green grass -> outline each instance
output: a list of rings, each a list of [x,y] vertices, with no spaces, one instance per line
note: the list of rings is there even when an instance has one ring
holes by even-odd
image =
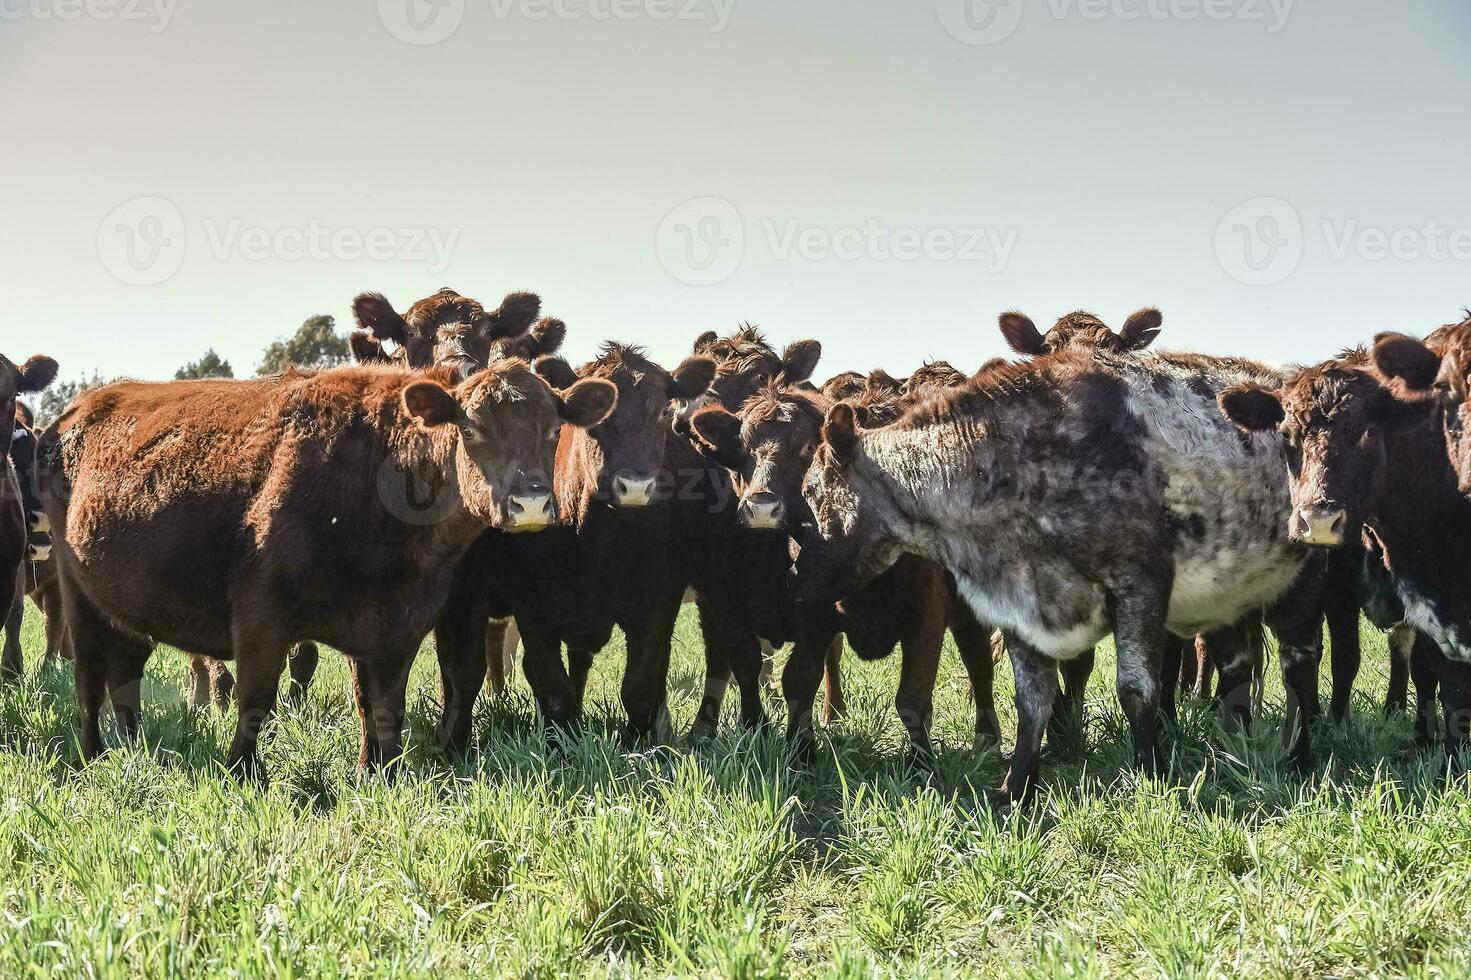
[[[278,718],[265,746],[269,786],[239,786],[220,770],[232,718],[190,713],[182,703],[183,658],[169,650],[154,656],[145,695],[145,740],[79,767],[69,672],[36,664],[40,621],[32,609],[26,623],[27,677],[0,697],[0,975],[591,976],[1165,976],[1466,975],[1471,972],[1471,787],[1439,778],[1436,756],[1414,750],[1406,717],[1381,717],[1386,668],[1383,639],[1370,631],[1353,717],[1346,727],[1320,726],[1317,769],[1305,779],[1284,773],[1274,730],[1281,718],[1281,684],[1269,682],[1266,718],[1250,738],[1225,739],[1205,709],[1187,699],[1164,781],[1133,776],[1107,654],[1089,691],[1086,731],[1047,748],[1043,794],[1034,806],[998,817],[985,801],[1005,770],[1001,756],[973,752],[963,670],[947,649],[936,710],[937,764],[928,774],[908,764],[891,702],[898,662],[847,663],[852,717],[824,732],[817,762],[794,768],[778,738],[737,734],[732,702],[716,742],[628,751],[619,740],[621,649],[605,651],[594,669],[586,734],[553,752],[538,730],[523,680],[506,699],[481,705],[472,753],[450,758],[432,745],[438,675],[427,651],[411,680],[407,765],[396,784],[356,774],[357,720],[349,700],[345,661],[328,651],[307,704]],[[688,614],[679,628],[670,707],[680,731],[690,724],[703,678],[697,632]],[[1007,670],[997,684],[1004,731],[1015,729]]]

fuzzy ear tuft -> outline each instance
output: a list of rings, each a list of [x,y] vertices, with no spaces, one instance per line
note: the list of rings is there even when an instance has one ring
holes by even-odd
[[[786,384],[793,385],[809,380],[815,371],[821,356],[822,348],[820,341],[813,339],[793,341],[784,350],[782,356],[782,364],[779,371],[781,381]]]
[[[1007,343],[1016,353],[1028,356],[1038,356],[1046,353],[1045,341],[1032,320],[1020,312],[1008,311],[999,316],[998,321],[1001,332]]]
[[[856,458],[859,447],[859,427],[853,406],[845,402],[838,402],[829,409],[822,427],[822,438],[829,446],[838,462],[845,465],[850,463]]]
[[[1376,336],[1371,358],[1376,369],[1387,378],[1398,380],[1407,391],[1422,392],[1430,390],[1435,382],[1441,366],[1441,358],[1418,340],[1405,335],[1393,333],[1382,333]]]
[[[1127,350],[1141,350],[1149,346],[1160,333],[1162,324],[1162,315],[1158,309],[1148,307],[1140,309],[1129,316],[1119,334]]]
[[[568,389],[577,383],[577,376],[574,370],[564,359],[554,356],[542,356],[534,362],[534,371],[554,389],[561,391]]]
[[[406,411],[428,428],[461,421],[464,417],[463,409],[453,395],[441,385],[426,380],[409,384],[403,391],[402,398]]]
[[[23,366],[19,368],[17,391],[21,393],[38,392],[49,386],[55,379],[59,371],[59,364],[53,359],[44,355],[35,355],[28,359]]]
[[[713,330],[709,330],[699,335],[695,340],[692,349],[692,353],[697,354],[705,353],[709,348],[717,342],[718,338],[717,332]]]
[[[698,397],[705,392],[714,379],[716,371],[716,362],[707,356],[696,355],[687,358],[677,366],[672,375],[673,383],[669,392],[670,398],[688,401]]]
[[[566,334],[566,325],[562,320],[552,317],[543,317],[531,328],[532,350],[532,358],[558,353],[565,340]]]
[[[541,304],[540,296],[531,292],[519,291],[507,294],[503,299],[500,307],[486,317],[489,322],[486,336],[492,339],[518,336],[528,331],[539,315]]]
[[[1268,431],[1276,428],[1286,417],[1279,396],[1255,385],[1243,384],[1228,388],[1219,394],[1218,403],[1224,414],[1241,429],[1250,432]]]
[[[601,379],[585,379],[575,383],[561,395],[561,417],[568,423],[579,428],[590,428],[602,422],[613,412],[617,402],[617,387],[611,382]]]
[[[352,303],[353,316],[358,326],[380,341],[391,341],[402,346],[406,343],[408,335],[407,324],[401,316],[381,293],[365,292],[357,296]]]

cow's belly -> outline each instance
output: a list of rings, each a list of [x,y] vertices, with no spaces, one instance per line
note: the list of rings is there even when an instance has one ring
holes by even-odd
[[[1063,584],[1055,573],[1047,577],[1047,586],[1039,589],[1036,576],[1029,570],[1022,574],[992,573],[981,577],[956,572],[955,577],[959,594],[980,622],[1000,627],[1013,633],[1039,653],[1055,659],[1071,659],[1091,650],[1110,631],[1103,588],[1080,578]]]
[[[1282,547],[1255,545],[1237,549],[1195,551],[1178,556],[1167,616],[1167,625],[1171,632],[1186,636],[1237,623],[1249,614],[1269,606],[1290,587],[1300,571],[1302,557],[1284,543]]]

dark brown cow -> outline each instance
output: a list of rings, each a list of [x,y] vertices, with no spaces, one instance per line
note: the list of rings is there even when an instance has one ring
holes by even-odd
[[[518,357],[529,361],[558,349],[566,330],[560,320],[545,319],[532,328],[540,309],[540,298],[532,292],[508,293],[497,310],[487,313],[482,304],[447,287],[409,307],[401,316],[382,294],[360,293],[353,303],[354,318],[361,329],[349,338],[356,361],[363,363],[396,360],[415,368],[437,366],[453,368],[461,378],[497,360]]]
[[[1471,579],[1464,571],[1471,556],[1471,503],[1459,489],[1456,471],[1447,455],[1442,399],[1399,400],[1361,348],[1316,366],[1300,370],[1279,392],[1244,386],[1222,393],[1221,408],[1247,432],[1280,432],[1287,444],[1293,507],[1289,529],[1292,538],[1320,548],[1341,548],[1366,532],[1378,550],[1408,622],[1419,631],[1412,662],[1418,692],[1417,735],[1422,742],[1429,740],[1435,682],[1440,683],[1447,747],[1454,758],[1466,739],[1471,717]],[[1378,360],[1417,385],[1423,380],[1407,362],[1408,347],[1402,338],[1382,338]]]
[[[670,497],[676,490],[663,479],[666,448],[674,417],[673,402],[700,397],[714,375],[714,363],[707,357],[690,357],[671,373],[648,360],[639,348],[607,343],[599,358],[575,372],[558,358],[541,358],[536,369],[555,384],[570,384],[579,377],[613,385],[619,394],[616,410],[591,429],[564,432],[557,450],[555,492],[564,523],[533,539],[492,532],[481,536],[460,564],[451,601],[435,631],[446,703],[438,734],[442,744],[457,749],[468,742],[474,703],[487,671],[486,622],[494,617],[514,616],[525,648],[523,667],[544,721],[558,726],[578,720],[593,655],[607,644],[615,626],[625,633],[628,655],[621,695],[632,731],[642,737],[653,733],[663,711],[672,633],[685,584],[671,569]]]
[[[1016,798],[1034,785],[1041,739],[1057,693],[1057,662],[1079,656],[1112,631],[1118,653],[1118,694],[1129,721],[1138,766],[1155,769],[1155,724],[1159,701],[1158,671],[1167,631],[1187,635],[1242,622],[1250,612],[1291,596],[1298,601],[1274,614],[1288,687],[1297,701],[1288,721],[1297,764],[1311,757],[1308,727],[1315,687],[1304,689],[1305,675],[1321,656],[1316,563],[1307,564],[1307,550],[1282,534],[1289,507],[1281,438],[1269,434],[1246,439],[1214,410],[1215,393],[1243,381],[1273,384],[1280,376],[1253,361],[1192,355],[1122,355],[1070,352],[992,371],[958,389],[928,399],[890,427],[866,433],[845,403],[830,408],[803,494],[815,518],[797,561],[797,592],[808,601],[830,601],[868,583],[903,554],[919,554],[949,568],[977,619],[1002,625],[1014,666],[1020,722],[1017,746],[1004,791]],[[1221,666],[1230,719],[1245,709],[1231,702],[1250,687],[1250,658],[1233,656]],[[1299,622],[1295,631],[1284,628],[1289,613]]]
[[[1001,314],[999,321],[1002,334],[1014,351],[1025,356],[1042,356],[1069,350],[1098,350],[1115,353],[1143,350],[1150,345],[1161,330],[1162,314],[1155,308],[1143,308],[1130,315],[1121,331],[1115,333],[1094,314],[1078,311],[1062,316],[1044,336],[1029,317],[1014,311]]]
[[[715,406],[701,410],[691,421],[698,446],[732,471],[740,498],[739,515],[755,548],[766,541],[767,562],[742,561],[747,588],[761,595],[760,609],[752,609],[749,615],[771,617],[775,609],[784,608],[798,639],[783,677],[791,737],[805,747],[811,744],[813,698],[823,673],[825,654],[843,634],[860,658],[873,659],[889,655],[897,644],[902,644],[903,656],[895,707],[917,751],[927,756],[934,689],[945,629],[951,628],[971,679],[977,708],[976,737],[989,742],[1000,739],[992,692],[993,666],[989,631],[956,602],[954,585],[940,565],[908,555],[872,582],[833,605],[792,603],[787,586],[787,537],[799,533],[805,508],[801,495],[802,481],[820,435],[823,414],[833,402],[819,393],[774,386],[757,393],[735,415]],[[836,664],[826,663],[830,687],[836,683]]]
[[[15,449],[22,457],[20,474],[12,459],[12,445],[18,422],[22,417],[17,400],[19,394],[41,391],[54,380],[59,367],[52,358],[36,355],[19,367],[0,354],[0,609],[4,610],[7,622],[15,621],[13,638],[8,632],[3,654],[0,658],[0,681],[19,676],[21,669],[21,654],[18,638],[26,576],[25,572],[31,549],[30,534],[45,532],[45,514],[38,511],[28,491],[34,486],[28,472],[35,459],[35,444],[27,429],[22,428],[22,437]]]
[[[90,759],[101,750],[98,712],[109,695],[120,727],[129,737],[138,730],[140,680],[154,640],[236,662],[238,722],[227,765],[243,774],[258,770],[257,735],[274,707],[280,675],[291,643],[308,638],[326,642],[349,655],[363,731],[360,764],[385,765],[400,755],[407,670],[448,596],[456,562],[486,526],[538,531],[556,519],[548,480],[556,437],[564,421],[576,427],[595,425],[611,412],[617,391],[605,381],[584,381],[559,395],[521,361],[493,366],[452,387],[453,371],[358,367],[256,380],[113,384],[83,393],[42,439],[41,456],[70,641],[75,657],[83,755]]]

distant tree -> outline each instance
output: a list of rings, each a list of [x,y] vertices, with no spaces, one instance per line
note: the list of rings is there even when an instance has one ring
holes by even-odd
[[[212,348],[205,352],[198,361],[188,363],[175,373],[175,380],[189,380],[213,378],[234,378],[234,373],[228,361],[223,361]]]
[[[34,411],[38,431],[43,430],[56,420],[73,400],[84,391],[107,383],[108,379],[103,378],[95,368],[90,377],[85,376],[72,380],[55,382],[40,394],[34,405]]]
[[[307,369],[329,368],[348,362],[351,350],[346,338],[338,335],[335,330],[335,319],[330,315],[317,315],[308,318],[291,338],[273,342],[264,352],[262,361],[257,370],[258,375],[280,374],[290,366]]]

